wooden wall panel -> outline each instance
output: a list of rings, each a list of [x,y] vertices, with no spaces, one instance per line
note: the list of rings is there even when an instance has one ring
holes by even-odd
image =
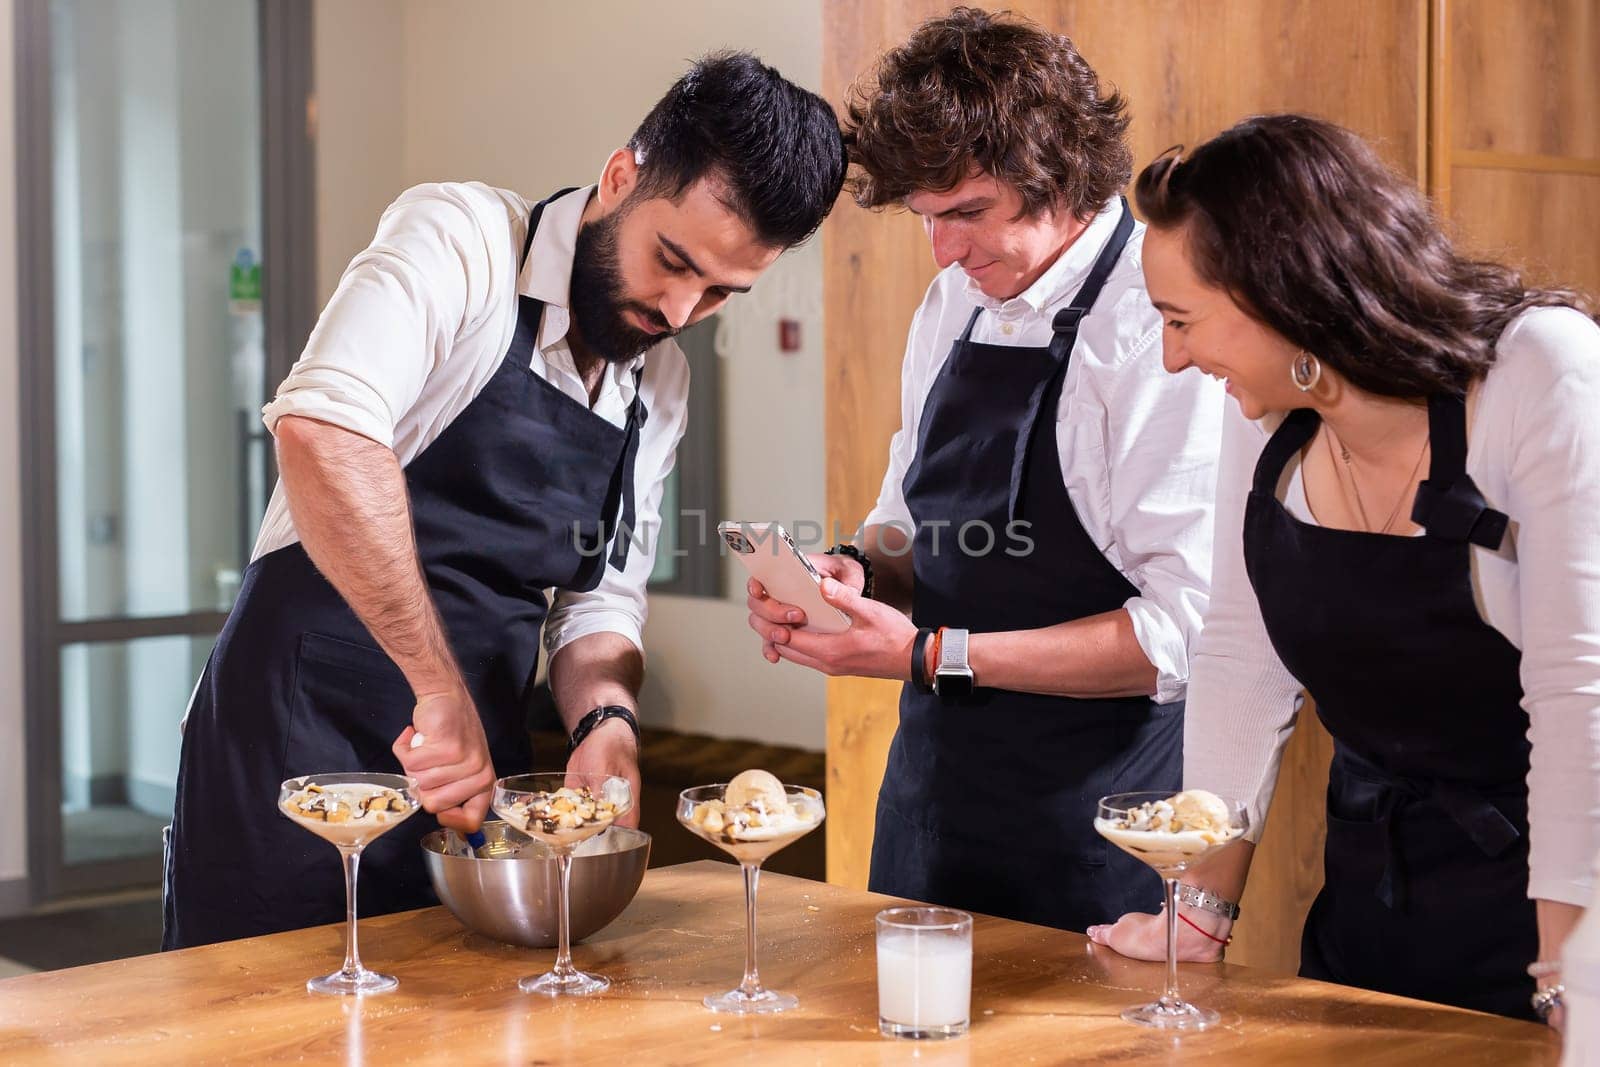
[[[1426,157],[1427,0],[1232,0],[1224,5],[1205,0],[1022,0],[1008,6],[1072,37],[1104,79],[1131,98],[1136,169],[1172,143],[1196,144],[1245,115],[1269,111],[1306,110],[1348,125],[1373,139],[1392,164],[1421,180]],[[924,236],[914,219],[900,213],[869,214],[843,202],[824,228],[829,521],[857,524],[876,498],[890,439],[899,422],[899,371],[906,327],[935,269]],[[1320,880],[1322,817],[1329,742],[1309,712],[1291,744],[1274,812],[1257,859],[1231,960],[1285,970],[1297,966],[1299,924]],[[896,717],[897,686],[873,681],[833,680],[828,688],[829,880],[856,888],[865,885],[876,795]],[[886,48],[901,42],[918,22],[951,6],[929,0],[824,0],[824,93],[838,106],[848,85]]]
[[[827,485],[828,521],[853,530],[874,504],[885,468],[889,440],[899,427],[900,369],[909,320],[936,271],[919,223],[906,212],[864,212],[844,198],[823,228]],[[828,820],[825,824],[829,881],[853,888],[865,888],[878,789],[897,718],[898,685],[883,680],[829,679],[827,729]],[[902,39],[925,14],[929,5],[824,0],[823,93],[841,110],[846,89],[888,44]]]
[[[1301,929],[1306,913],[1323,881],[1323,845],[1325,837],[1325,801],[1333,743],[1307,700],[1283,757],[1276,792],[1256,854],[1227,956],[1228,961],[1290,974],[1298,970]]]
[[[1434,133],[1448,147],[1449,181],[1441,197],[1464,248],[1523,267],[1533,282],[1574,286],[1600,296],[1600,227],[1593,214],[1600,182],[1600,0],[1527,0],[1513,5],[1494,0],[1437,0],[1445,43],[1441,74],[1446,87],[1448,123]]]
[[[1451,33],[1452,92],[1449,110],[1453,144],[1456,149],[1600,159],[1600,4],[1593,0],[1448,0],[1447,20]]]
[[[1464,245],[1487,257],[1523,266],[1530,281],[1578,287],[1592,294],[1600,294],[1600,226],[1595,207],[1600,204],[1600,169],[1595,174],[1543,173],[1456,167],[1453,171],[1451,209]]]

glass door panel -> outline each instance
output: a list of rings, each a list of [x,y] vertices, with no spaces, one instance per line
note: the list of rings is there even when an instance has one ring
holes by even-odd
[[[60,616],[63,621],[174,616],[228,609],[265,501],[258,413],[265,388],[260,276],[262,186],[259,33],[256,0],[50,0],[55,279],[55,417]]]
[[[169,636],[122,642],[68,645],[61,652],[63,863],[68,867],[160,856],[162,827],[171,821],[175,792],[181,721],[193,686],[215,641],[214,637]]]

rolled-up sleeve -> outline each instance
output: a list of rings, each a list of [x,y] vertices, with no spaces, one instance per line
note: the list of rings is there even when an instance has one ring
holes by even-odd
[[[642,433],[635,468],[636,526],[625,567],[620,570],[608,564],[599,585],[592,591],[557,590],[544,630],[545,647],[551,658],[576,639],[605,631],[626,637],[643,653],[643,631],[647,615],[647,587],[659,546],[662,521],[661,508],[668,479],[675,465],[677,448],[687,428],[689,376],[688,362],[676,345],[668,343],[648,357],[644,386],[645,403],[650,413]]]
[[[1107,411],[1105,467],[1109,484],[1109,525],[1114,561],[1139,592],[1125,603],[1138,643],[1158,672],[1156,699],[1165,704],[1185,697],[1191,661],[1209,601],[1212,565],[1214,510],[1225,396],[1216,382],[1196,372],[1170,376],[1160,362],[1160,320],[1151,312],[1154,322],[1130,347],[1111,383]]]
[[[351,261],[300,357],[262,414],[269,432],[288,414],[333,424],[393,448],[397,421],[414,406],[428,378],[448,359],[461,328],[488,313],[496,270],[506,270],[504,250],[490,247],[484,219],[500,213],[499,244],[504,244],[504,210],[466,185],[429,184],[408,189],[383,214],[371,244]]]

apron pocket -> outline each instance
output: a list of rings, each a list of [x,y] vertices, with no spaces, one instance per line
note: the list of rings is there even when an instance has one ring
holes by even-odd
[[[293,703],[282,778],[333,771],[364,771],[402,773],[392,751],[393,742],[410,722],[415,699],[403,675],[383,651],[318,634],[306,633],[301,636],[297,657]]]

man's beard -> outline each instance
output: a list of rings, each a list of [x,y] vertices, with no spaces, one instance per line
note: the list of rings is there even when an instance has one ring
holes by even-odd
[[[569,298],[574,327],[587,348],[608,362],[619,363],[629,361],[661,341],[678,333],[658,311],[624,297],[618,260],[617,231],[621,212],[614,213],[581,226],[576,239]],[[665,332],[650,334],[630,324],[622,315],[629,309]]]

